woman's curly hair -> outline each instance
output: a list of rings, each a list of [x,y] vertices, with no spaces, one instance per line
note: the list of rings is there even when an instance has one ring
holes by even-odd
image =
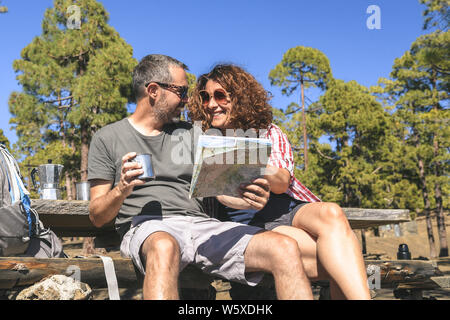
[[[188,107],[189,112],[188,115],[191,121],[202,121],[202,130],[208,130],[211,126],[212,118],[202,105],[201,98],[199,92],[205,89],[208,80],[212,80],[218,83],[230,94],[231,102],[233,106],[230,119],[233,129],[242,129],[245,131],[249,129],[267,129],[272,122],[272,108],[269,103],[270,97],[268,93],[258,81],[250,74],[240,67],[230,64],[221,64],[215,66],[209,73],[201,75],[198,79],[195,89],[193,91]]]

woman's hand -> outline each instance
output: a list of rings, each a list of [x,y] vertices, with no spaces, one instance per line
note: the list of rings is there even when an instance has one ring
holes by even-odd
[[[270,194],[270,187],[269,183],[266,179],[262,178],[258,178],[249,183],[242,184],[239,190],[240,197],[234,197],[225,195],[217,196],[217,200],[221,202],[224,205],[236,209],[255,210],[259,211],[267,204]]]
[[[258,178],[254,180],[249,184],[242,184],[240,187],[240,191],[242,199],[246,201],[251,207],[251,209],[257,210],[261,210],[267,203],[270,196],[270,185],[268,180],[264,178]]]

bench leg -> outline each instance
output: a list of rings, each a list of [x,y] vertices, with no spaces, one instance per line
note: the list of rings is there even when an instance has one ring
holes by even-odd
[[[330,287],[325,285],[321,285],[319,295],[319,300],[331,300]]]

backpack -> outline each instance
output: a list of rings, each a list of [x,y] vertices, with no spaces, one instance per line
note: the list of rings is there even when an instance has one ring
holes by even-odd
[[[54,232],[49,229],[45,229],[36,211],[32,209],[28,191],[23,184],[19,167],[16,161],[3,144],[0,144],[0,256],[28,256],[40,258],[66,257],[62,249],[62,243]]]

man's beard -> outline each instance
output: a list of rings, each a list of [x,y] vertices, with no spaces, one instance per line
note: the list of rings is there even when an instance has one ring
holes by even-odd
[[[164,123],[178,123],[180,120],[181,112],[179,111],[181,102],[180,103],[177,107],[177,108],[172,111],[169,111],[169,109],[165,94],[163,94],[160,101],[159,106],[154,109],[154,111],[156,118],[160,121]],[[179,115],[175,115],[178,111]]]

